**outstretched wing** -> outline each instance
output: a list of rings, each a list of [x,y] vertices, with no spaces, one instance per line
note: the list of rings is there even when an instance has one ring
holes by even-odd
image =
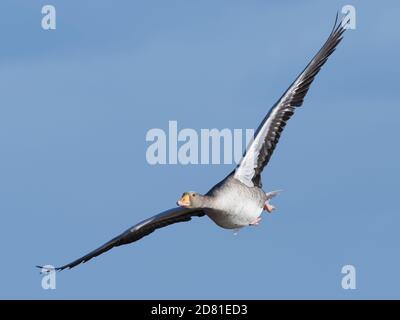
[[[193,216],[201,217],[205,214],[202,210],[182,208],[183,207],[178,207],[163,212],[137,224],[93,251],[82,257],[66,265],[56,268],[57,272],[68,268],[70,269],[95,257],[115,247],[131,243],[136,241],[158,229],[162,228],[175,223],[190,221]],[[43,267],[39,266],[37,267],[41,268]]]
[[[250,187],[256,186],[262,187],[260,174],[269,161],[287,121],[292,117],[296,107],[302,106],[303,100],[309,89],[312,82],[316,75],[340,42],[345,29],[343,23],[338,21],[338,17],[336,17],[335,23],[331,33],[323,46],[303,71],[270,110],[256,131],[254,139],[247,149],[240,163],[234,173],[234,177],[243,183]]]

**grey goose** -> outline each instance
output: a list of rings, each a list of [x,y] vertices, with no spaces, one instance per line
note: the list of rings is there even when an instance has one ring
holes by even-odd
[[[335,24],[328,38],[322,47],[312,59],[305,68],[269,111],[255,132],[254,138],[247,148],[238,166],[224,179],[213,187],[205,195],[195,192],[185,192],[177,203],[177,207],[158,214],[135,225],[93,251],[72,262],[55,269],[59,271],[72,268],[93,258],[115,247],[131,243],[140,239],[158,229],[176,223],[189,221],[194,217],[208,216],[220,227],[228,229],[237,229],[251,225],[257,225],[261,219],[262,210],[270,212],[275,208],[268,202],[272,197],[276,196],[278,192],[265,193],[262,188],[261,173],[269,161],[287,122],[294,113],[295,109],[303,104],[303,100],[309,89],[315,77],[340,42],[346,27],[336,16]]]

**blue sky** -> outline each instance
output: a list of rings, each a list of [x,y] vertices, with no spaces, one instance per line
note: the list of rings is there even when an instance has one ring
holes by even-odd
[[[0,233],[1,247],[0,298],[67,299],[71,298],[152,299],[207,298],[216,299],[333,298],[400,298],[400,259],[398,253],[400,216],[398,206],[400,149],[399,136],[398,78],[400,47],[396,41],[400,24],[397,14],[400,5],[394,1],[328,1],[280,1],[272,4],[267,1],[23,1],[2,0],[0,6],[0,89]],[[263,176],[265,190],[285,189],[274,202],[278,209],[273,215],[265,214],[261,226],[244,229],[237,234],[218,228],[207,217],[160,230],[132,245],[117,248],[77,268],[57,274],[57,290],[43,290],[36,264],[64,264],[86,253],[142,219],[174,206],[176,199],[186,190],[206,191],[233,169],[233,165],[149,165],[146,161],[146,132],[153,127],[166,129],[170,120],[177,120],[180,128],[255,128],[269,109],[321,46],[330,32],[336,11],[346,4],[353,4],[357,11],[357,30],[348,30],[342,43],[315,80],[303,105],[289,123]],[[41,30],[41,6],[51,4],[57,8],[57,30]],[[357,290],[343,290],[341,286],[341,267],[347,264],[355,265],[357,272]]]

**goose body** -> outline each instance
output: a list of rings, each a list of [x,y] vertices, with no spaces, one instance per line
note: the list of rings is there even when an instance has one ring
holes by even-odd
[[[262,213],[267,197],[265,193],[261,188],[255,187],[249,187],[244,184],[232,176],[229,176],[219,184],[214,187],[206,194],[210,200],[210,207],[206,207],[204,210],[208,217],[216,223],[220,227],[228,229],[238,229],[249,225],[259,217]]]
[[[236,229],[258,224],[261,219],[261,215],[264,209],[271,212],[274,208],[267,202],[278,193],[276,192],[265,193],[262,188],[261,173],[269,161],[287,122],[302,103],[316,75],[340,42],[345,29],[343,23],[336,18],[335,25],[326,42],[305,68],[269,111],[257,129],[253,140],[247,148],[239,165],[224,179],[203,195],[195,192],[185,192],[177,203],[178,207],[163,212],[139,223],[89,253],[74,261],[56,269],[61,270],[74,267],[91,259],[115,247],[131,243],[140,239],[158,229],[176,223],[189,221],[194,217],[201,217],[206,215],[220,227],[228,229]]]

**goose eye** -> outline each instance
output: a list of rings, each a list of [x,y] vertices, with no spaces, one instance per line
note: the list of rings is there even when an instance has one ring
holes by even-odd
[[[192,196],[193,197],[197,196],[193,193]]]

